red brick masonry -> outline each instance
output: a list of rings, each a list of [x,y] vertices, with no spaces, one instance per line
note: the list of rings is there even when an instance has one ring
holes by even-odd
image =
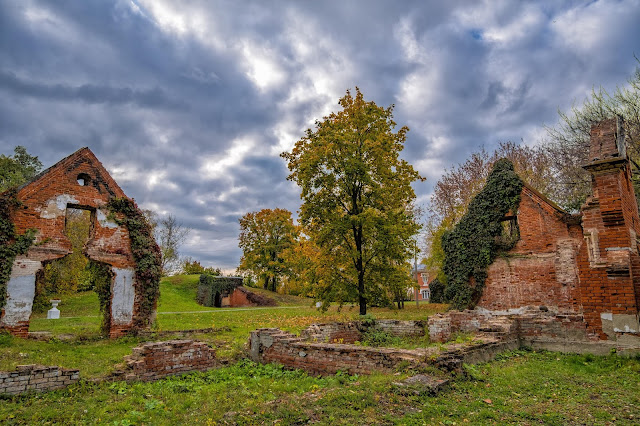
[[[133,354],[124,358],[128,369],[118,375],[124,375],[124,379],[130,380],[154,381],[168,376],[182,374],[195,371],[206,371],[217,366],[215,350],[203,342],[191,340],[169,340],[171,341],[147,343],[133,349]]]
[[[0,371],[0,394],[6,394],[15,395],[33,391],[40,392],[63,388],[79,380],[79,370],[65,369],[55,366],[21,365],[17,367],[15,372],[6,372]]]
[[[490,265],[483,294],[477,305],[480,310],[498,314],[512,314],[523,308],[545,308],[564,315],[580,317],[590,337],[605,340],[640,338],[640,249],[638,237],[640,233],[640,219],[635,195],[631,181],[631,169],[626,153],[622,120],[614,118],[592,125],[589,163],[583,167],[591,174],[592,191],[578,215],[569,215],[528,185],[523,186],[520,204],[515,216],[520,232],[520,238],[515,247]]]
[[[117,337],[131,330],[136,323],[144,323],[139,309],[142,297],[137,286],[131,284],[135,264],[126,227],[118,225],[109,215],[107,204],[112,197],[125,198],[125,194],[96,157],[88,148],[82,148],[49,168],[18,189],[17,197],[21,204],[10,212],[17,234],[22,234],[28,229],[37,229],[36,240],[26,255],[20,256],[14,261],[11,278],[7,291],[7,301],[0,315],[0,328],[20,337],[25,337],[28,330],[36,279],[42,279],[41,272],[47,263],[62,258],[71,253],[71,243],[65,232],[66,215],[69,208],[90,211],[91,228],[90,236],[84,247],[84,253],[89,259],[109,265],[120,278],[114,277],[112,287],[114,293],[107,307],[110,321],[108,325],[110,337]]]

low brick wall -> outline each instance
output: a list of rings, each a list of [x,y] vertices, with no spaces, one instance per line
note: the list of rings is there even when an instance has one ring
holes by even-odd
[[[16,372],[4,372],[0,371],[0,394],[16,395],[32,391],[40,392],[63,388],[78,381],[79,379],[79,370],[65,369],[55,366],[22,365],[17,367]]]
[[[205,371],[217,367],[215,350],[203,342],[191,340],[169,340],[171,341],[147,343],[133,349],[133,354],[125,357],[127,369],[115,374],[129,381],[139,380],[144,381],[154,381],[168,376],[182,374],[195,371]]]
[[[362,335],[361,326],[359,322],[354,321],[352,322],[317,324],[312,324],[307,328],[302,330],[300,336],[301,338],[312,342],[337,343],[351,344],[362,339]]]
[[[586,324],[582,315],[573,313],[557,313],[537,308],[527,308],[511,314],[505,314],[495,315],[488,311],[451,311],[444,314],[436,314],[428,319],[429,340],[439,342],[446,342],[456,333],[461,332],[474,333],[483,332],[505,337],[507,336],[526,341],[539,338],[550,339],[560,339],[570,341],[590,341],[597,340],[597,335],[587,333]]]
[[[398,320],[384,319],[384,320],[375,320],[374,328],[383,331],[387,332],[392,335],[399,337],[416,336],[424,336],[426,332],[425,328],[427,325],[427,321],[417,320],[402,321]]]
[[[0,324],[0,331],[4,331],[8,332],[14,336],[23,338],[27,338],[29,333],[29,321],[25,322],[19,322],[17,325],[11,326]],[[1,316],[1,311],[0,314]]]
[[[259,329],[251,332],[250,343],[250,358],[256,362],[267,363],[279,363],[291,368],[303,369],[311,374],[334,374],[339,371],[351,374],[368,374],[374,371],[391,372],[401,363],[408,363],[414,366],[425,365],[437,357],[439,352],[438,347],[408,350],[391,348],[378,348],[352,345],[348,344],[314,343],[292,334],[281,330],[273,329]]]
[[[590,341],[599,340],[597,335],[588,333],[586,323],[583,316],[579,314],[555,314],[543,312],[532,312],[519,315],[513,318],[517,322],[518,334],[521,339],[534,339],[539,337],[572,341]]]
[[[338,323],[313,324],[302,331],[300,337],[313,342],[340,343],[351,344],[362,339],[362,334],[370,328],[386,332],[397,337],[416,336],[424,336],[426,332],[425,328],[427,321],[412,321],[388,320],[377,320],[371,325],[365,325],[362,321],[357,321]]]

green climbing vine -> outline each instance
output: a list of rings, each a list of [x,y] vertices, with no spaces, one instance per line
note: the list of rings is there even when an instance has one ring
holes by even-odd
[[[87,269],[90,273],[90,287],[97,293],[99,301],[100,309],[103,314],[101,326],[101,330],[104,335],[108,335],[109,328],[111,323],[111,285],[113,274],[110,265],[91,260],[87,266]]]
[[[134,320],[134,327],[143,328],[149,325],[149,321],[159,295],[159,284],[162,273],[161,262],[161,252],[153,236],[152,228],[136,204],[128,198],[112,198],[107,205],[113,215],[118,214],[124,215],[123,219],[114,218],[119,225],[124,225],[128,230],[132,253],[136,264],[135,268],[136,284],[136,294],[139,301],[139,314]]]
[[[499,253],[511,249],[519,239],[519,232],[516,222],[503,220],[510,211],[515,214],[519,206],[523,182],[514,170],[513,164],[508,159],[500,159],[495,163],[484,187],[470,203],[467,212],[453,229],[442,236],[442,243],[445,256],[443,269],[447,279],[444,294],[445,298],[456,309],[472,308],[481,297],[487,275],[487,269]]]
[[[0,195],[0,311],[6,303],[7,285],[10,278],[12,266],[16,256],[25,254],[33,243],[35,239],[36,230],[32,229],[27,230],[23,235],[17,235],[12,221],[10,215],[12,210],[19,207],[20,203],[16,196],[16,190],[12,189]]]
[[[235,278],[229,277],[224,277],[216,276],[209,274],[201,274],[199,280],[199,285],[204,285],[211,291],[212,295],[219,293],[221,294],[233,291],[238,286],[242,285],[242,282]]]

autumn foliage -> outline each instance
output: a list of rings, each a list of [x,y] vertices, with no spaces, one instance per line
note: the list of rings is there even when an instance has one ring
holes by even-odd
[[[404,146],[408,127],[402,127],[395,132],[396,124],[393,120],[393,105],[385,109],[365,100],[358,88],[354,96],[349,91],[338,101],[343,110],[317,121],[315,130],[308,129],[305,136],[295,144],[294,150],[281,154],[287,160],[290,172],[289,178],[302,188],[300,216],[303,233],[308,236],[317,249],[314,271],[318,298],[328,301],[358,301],[361,314],[365,315],[368,302],[387,297],[390,285],[400,282],[404,285],[406,260],[410,257],[413,245],[411,238],[419,229],[412,204],[415,198],[411,183],[421,178],[411,165],[398,157]]]
[[[284,275],[287,269],[283,256],[284,251],[291,248],[296,239],[296,231],[291,214],[288,210],[276,208],[276,209],[264,209],[258,212],[249,212],[239,219],[240,225],[239,245],[243,252],[238,271],[251,273],[262,282],[263,288],[273,291],[277,291],[280,278]]]

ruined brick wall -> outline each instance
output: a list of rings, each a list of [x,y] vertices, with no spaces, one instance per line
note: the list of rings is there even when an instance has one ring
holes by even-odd
[[[79,370],[66,369],[56,366],[49,367],[33,365],[22,365],[17,367],[16,372],[8,372],[0,371],[0,395],[4,394],[15,395],[33,391],[39,392],[63,388],[78,381],[79,379]]]
[[[428,322],[429,337],[432,342],[447,342],[458,332],[473,333],[490,333],[503,339],[516,339],[522,341],[534,339],[562,340],[576,342],[589,342],[598,338],[588,332],[583,315],[576,313],[558,313],[532,308],[522,309],[518,314],[502,315],[497,315],[486,312],[468,310],[464,311],[451,311],[444,314],[439,314],[429,317]]]
[[[85,253],[90,259],[110,265],[113,273],[112,296],[110,310],[112,338],[120,335],[130,329],[135,321],[138,309],[135,291],[135,263],[131,252],[128,231],[110,218],[106,205],[111,197],[127,197],[95,156],[88,148],[83,148],[49,168],[18,190],[17,197],[22,205],[11,213],[11,218],[19,235],[32,228],[37,229],[36,240],[26,255],[18,257],[14,263],[11,277],[7,285],[7,302],[0,316],[0,328],[22,336],[28,328],[37,275],[47,262],[61,258],[71,253],[71,243],[65,234],[65,221],[68,207],[91,211],[91,227],[90,238],[85,247]]]
[[[313,342],[325,342],[329,343],[338,342],[349,344],[362,340],[362,330],[360,322],[353,321],[352,322],[317,324],[313,324],[301,331],[300,337]]]
[[[543,306],[556,313],[581,315],[589,335],[597,335],[602,339],[616,340],[623,335],[640,337],[640,254],[638,240],[640,233],[640,219],[635,195],[631,181],[631,169],[627,158],[621,118],[601,121],[592,127],[589,163],[584,167],[592,176],[592,194],[583,205],[580,217],[570,217],[530,187],[523,187],[517,219],[520,230],[520,239],[514,248],[494,262],[488,269],[488,277],[483,295],[478,304],[479,308],[494,312],[510,313],[522,308]]]
[[[205,343],[192,340],[172,340],[163,342],[146,343],[133,349],[133,354],[124,358],[128,369],[120,374],[127,380],[154,381],[164,377],[196,371],[204,371],[217,367],[215,350]]]
[[[71,206],[90,209],[94,215],[91,241],[87,248],[87,254],[94,260],[101,261],[120,268],[132,267],[134,263],[130,251],[127,231],[107,218],[106,204],[111,197],[125,197],[124,193],[89,149],[85,148],[64,159],[19,190],[17,196],[23,205],[11,215],[17,231],[21,234],[28,229],[36,228],[38,233],[35,246],[29,251],[29,259],[43,261],[56,259],[70,253],[71,243],[65,234],[66,209]],[[86,179],[83,185],[79,184],[77,179],[82,176]]]
[[[592,196],[588,198],[582,210],[583,217],[582,224],[585,242],[579,254],[579,266],[581,285],[581,300],[588,329],[603,338],[616,339],[617,334],[625,332],[640,333],[638,314],[640,303],[640,262],[637,239],[640,232],[637,203],[631,182],[631,169],[625,155],[624,140],[619,119],[610,119],[594,125],[591,130],[590,163],[585,167],[592,175]]]
[[[394,336],[400,337],[415,336],[425,336],[425,331],[426,321],[414,320],[404,321],[383,319],[377,320],[371,325],[365,325],[360,321],[335,323],[313,324],[301,331],[300,336],[306,340],[317,342],[326,342],[331,343],[338,342],[347,344],[351,344],[357,341],[361,341],[364,333],[370,328],[386,332]]]
[[[516,216],[520,232],[520,238],[515,247],[505,257],[499,257],[490,265],[484,291],[477,306],[493,311],[506,311],[526,306],[550,306],[560,310],[576,312],[580,310],[580,299],[577,261],[578,249],[582,243],[580,234],[571,229],[566,214],[534,190],[526,185],[522,189],[520,205]]]
[[[376,348],[344,344],[314,343],[278,329],[260,329],[252,332],[250,339],[250,356],[255,362],[270,363],[279,363],[288,367],[302,369],[310,373],[319,375],[334,374],[340,371],[350,374],[369,374],[375,371],[392,372],[401,363],[408,363],[417,366],[426,362],[429,356],[437,353],[437,348],[406,350],[391,348]]]
[[[376,320],[373,327],[378,330],[386,332],[394,336],[400,337],[417,336],[424,336],[425,334],[426,321],[418,320],[407,320],[407,321],[387,319],[383,319],[381,320]]]

